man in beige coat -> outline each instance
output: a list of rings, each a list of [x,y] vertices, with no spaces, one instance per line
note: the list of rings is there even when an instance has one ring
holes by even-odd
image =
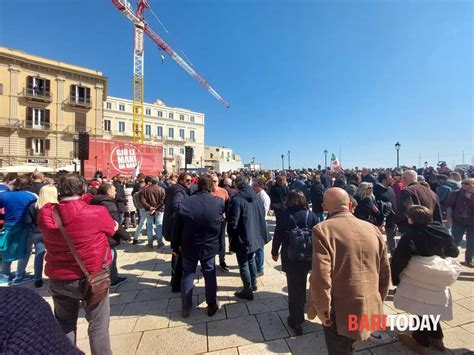
[[[326,342],[329,354],[350,354],[354,341],[367,339],[370,335],[370,329],[348,330],[348,315],[357,316],[359,323],[362,316],[372,319],[372,315],[383,316],[383,301],[387,295],[390,281],[390,270],[385,243],[379,230],[375,226],[352,215],[349,194],[340,188],[330,188],[324,195],[324,206],[330,215],[327,220],[316,225],[313,229],[313,251],[310,293],[308,304],[308,316],[311,320],[317,315],[323,323]]]

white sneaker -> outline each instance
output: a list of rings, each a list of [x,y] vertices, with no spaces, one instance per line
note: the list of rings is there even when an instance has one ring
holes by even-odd
[[[391,342],[395,340],[386,332],[378,331],[373,331],[368,339],[368,340],[375,343],[383,344]]]

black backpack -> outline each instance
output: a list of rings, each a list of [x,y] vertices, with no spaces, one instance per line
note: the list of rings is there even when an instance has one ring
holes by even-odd
[[[305,225],[304,228],[299,228],[292,214],[290,217],[294,224],[294,228],[289,232],[288,257],[289,261],[311,261],[312,257],[312,232],[308,225],[309,210],[307,210],[306,213]]]

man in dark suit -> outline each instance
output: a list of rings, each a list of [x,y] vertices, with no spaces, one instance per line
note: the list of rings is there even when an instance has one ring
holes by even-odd
[[[211,195],[212,181],[211,176],[205,175],[200,177],[198,184],[198,191],[183,201],[178,208],[173,228],[173,240],[180,245],[181,251],[183,272],[181,281],[182,315],[183,319],[189,317],[192,304],[193,282],[198,261],[200,262],[205,281],[205,287],[206,301],[208,305],[208,315],[213,316],[219,308],[217,301],[217,283],[215,265],[215,255],[219,252],[222,217],[224,210],[224,203],[222,199]]]

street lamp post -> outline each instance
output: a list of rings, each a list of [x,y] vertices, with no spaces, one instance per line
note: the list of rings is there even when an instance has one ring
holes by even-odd
[[[284,171],[284,154],[281,154],[282,166],[282,171]]]
[[[290,155],[290,150],[288,150],[288,169],[291,170]]]
[[[327,160],[328,150],[326,149],[324,150],[325,160],[325,168],[326,170],[328,166],[327,165]]]
[[[401,145],[397,140],[397,144],[396,142],[395,146],[397,153],[397,169],[399,169],[399,153],[401,146]]]

